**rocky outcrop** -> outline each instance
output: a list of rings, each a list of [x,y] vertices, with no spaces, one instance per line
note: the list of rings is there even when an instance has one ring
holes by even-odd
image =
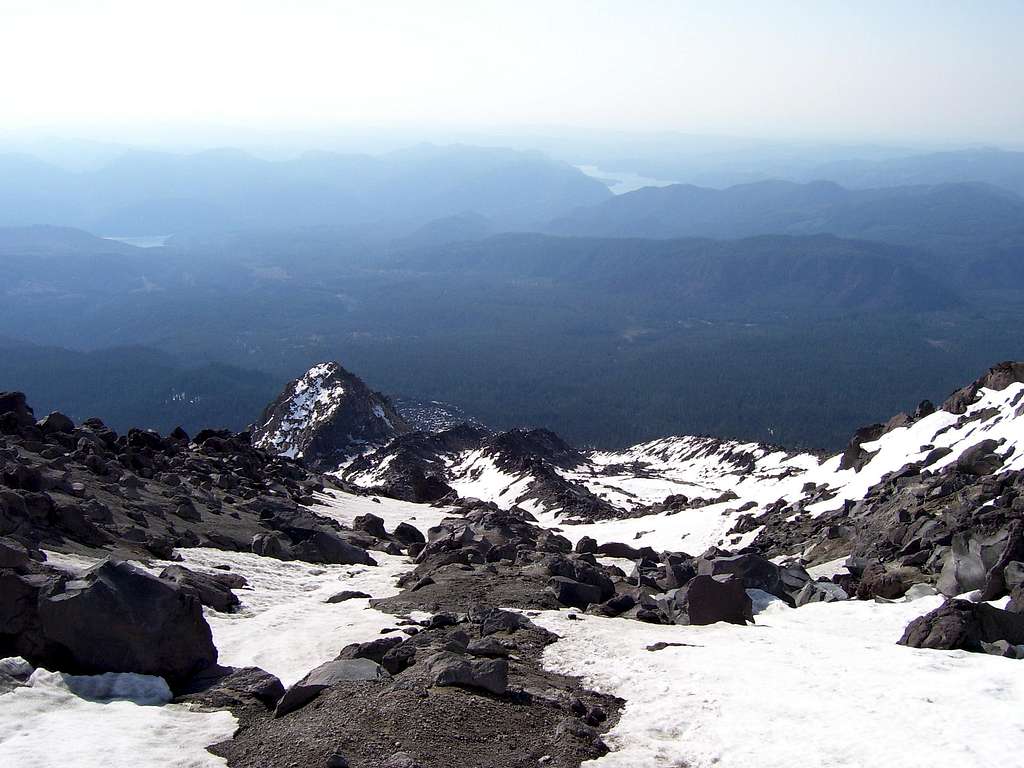
[[[906,629],[899,643],[910,647],[936,649],[959,649],[976,652],[983,652],[1020,658],[1024,653],[1008,652],[1010,648],[1020,646],[1024,649],[1024,614],[1001,610],[984,603],[974,603],[962,600],[949,600],[937,609],[912,621]]]
[[[164,677],[174,687],[216,663],[217,651],[196,594],[168,580],[158,579],[127,563],[107,560],[75,577],[33,561],[20,567],[0,570],[0,656],[22,656],[35,665],[75,673],[131,672]]]
[[[203,546],[236,551],[252,551],[254,539],[265,543],[267,553],[285,559],[307,559],[313,562],[373,563],[366,548],[407,548],[396,536],[383,539],[346,530],[335,521],[311,512],[315,494],[340,482],[313,473],[298,464],[253,447],[247,433],[234,434],[223,430],[203,430],[191,439],[180,429],[167,436],[135,428],[120,436],[95,418],[77,425],[55,413],[36,423],[22,393],[0,395],[0,536],[12,536],[26,544],[87,551],[112,550],[123,556],[172,558],[175,547]]]
[[[294,459],[300,459],[311,467],[328,470],[335,469],[353,452],[362,452],[369,446],[385,442],[412,430],[386,397],[369,389],[362,380],[347,371],[334,361],[315,365],[301,377],[289,383],[275,401],[267,407],[253,430],[253,444],[267,451]]]
[[[1024,362],[1004,361],[994,366],[972,383],[953,393],[941,406],[943,410],[956,414],[961,414],[965,413],[969,405],[975,402],[979,391],[984,388],[1000,391],[1015,383],[1024,382]]]

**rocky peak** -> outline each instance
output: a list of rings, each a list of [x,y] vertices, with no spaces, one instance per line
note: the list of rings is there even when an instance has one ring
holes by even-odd
[[[257,447],[290,458],[303,460],[307,465],[323,468],[336,468],[350,455],[409,431],[410,427],[398,413],[387,397],[368,388],[363,381],[335,362],[325,362],[312,367],[301,377],[289,383],[275,401],[266,408],[258,425],[253,428],[253,442]]]

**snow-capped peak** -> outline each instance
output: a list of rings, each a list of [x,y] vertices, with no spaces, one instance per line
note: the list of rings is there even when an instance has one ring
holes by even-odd
[[[351,451],[382,443],[409,429],[385,396],[371,390],[357,377],[335,362],[324,362],[311,367],[304,375],[290,383],[276,400],[267,408],[254,432],[254,443],[259,447],[290,458],[301,459],[313,465],[335,468]]]

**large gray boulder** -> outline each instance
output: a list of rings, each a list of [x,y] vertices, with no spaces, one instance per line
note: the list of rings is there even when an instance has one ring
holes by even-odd
[[[160,578],[177,584],[187,593],[193,594],[202,604],[220,612],[227,612],[236,608],[240,601],[228,585],[231,581],[231,576],[220,577],[216,575],[193,571],[182,566],[174,565],[165,568],[160,574]]]
[[[424,659],[425,667],[434,684],[438,686],[456,686],[487,691],[497,695],[504,694],[507,689],[508,677],[508,662],[501,658],[470,659],[455,653],[443,651]]]
[[[275,717],[283,716],[302,707],[317,697],[325,690],[341,682],[382,680],[391,676],[379,663],[367,658],[337,659],[326,663],[314,669],[288,689],[278,703],[275,712]]]
[[[50,591],[40,594],[38,604],[38,622],[46,647],[43,659],[31,659],[35,664],[77,673],[130,672],[164,677],[173,688],[217,661],[217,651],[198,599],[177,585],[157,578],[125,562],[106,560],[82,574],[79,578],[55,585]]]

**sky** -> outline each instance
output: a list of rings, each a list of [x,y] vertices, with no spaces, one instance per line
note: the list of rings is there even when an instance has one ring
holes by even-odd
[[[395,0],[270,2],[266,0],[0,0],[0,131],[54,130],[99,136],[157,127],[168,131],[204,125],[279,130],[364,126],[495,127],[561,126],[580,130],[663,131],[785,138],[874,141],[1024,144],[1024,0],[964,2],[911,0],[761,0],[757,2],[665,0],[507,0]]]

